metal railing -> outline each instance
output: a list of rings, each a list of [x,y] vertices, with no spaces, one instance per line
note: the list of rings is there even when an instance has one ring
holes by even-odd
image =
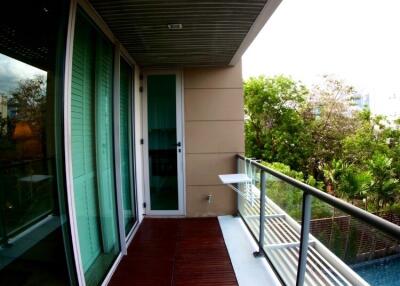
[[[337,223],[337,211],[343,212],[349,217],[358,222],[356,226],[348,224],[347,231],[347,240],[356,245],[355,238],[350,237],[351,231],[360,233],[360,225],[366,224],[372,229],[371,233],[385,238],[386,254],[400,253],[400,226],[392,223],[322,191],[267,167],[253,160],[249,160],[241,155],[237,155],[239,173],[248,171],[249,167],[240,170],[240,163],[246,164],[255,169],[251,173],[256,175],[252,179],[252,184],[259,190],[257,194],[253,193],[239,197],[238,207],[240,215],[258,243],[259,249],[254,256],[265,256],[283,283],[289,285],[369,285],[347,264],[337,257],[333,246],[327,246],[311,234],[311,223],[315,222],[312,217],[312,210],[318,204],[325,211],[333,209],[333,217],[327,221],[331,224],[330,236],[334,236],[334,222],[339,229],[339,233],[344,231],[343,223]],[[279,206],[276,201],[267,194],[270,192],[282,196],[283,205],[288,206],[285,201],[285,192],[296,193],[295,199],[289,199],[291,203],[290,208]],[[357,237],[359,245],[352,247],[363,254],[368,253],[369,258],[374,257],[375,250],[366,249]],[[354,262],[362,256],[354,254],[347,260]],[[322,239],[321,233],[314,229],[315,235]],[[243,192],[254,192],[252,188]],[[368,228],[364,226],[362,236]],[[291,272],[292,277],[284,272]],[[256,196],[256,203],[252,200]],[[300,211],[301,215],[296,216]]]
[[[0,180],[1,184],[0,191],[0,247],[9,245],[9,240],[36,224],[45,218],[50,214],[56,212],[57,207],[54,203],[54,180],[52,172],[55,168],[54,165],[54,158],[40,158],[42,159],[25,160],[21,162],[11,162],[8,164],[2,163],[0,167]]]

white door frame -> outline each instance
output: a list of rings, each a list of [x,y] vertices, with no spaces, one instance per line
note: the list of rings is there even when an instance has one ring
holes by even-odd
[[[146,205],[145,212],[147,215],[160,216],[182,216],[186,214],[185,197],[185,185],[184,162],[185,147],[184,140],[184,115],[183,92],[183,78],[181,70],[152,70],[143,72],[143,98],[142,109],[143,137],[144,141],[143,146],[143,156],[144,178],[144,196]],[[150,189],[149,162],[148,133],[147,85],[147,76],[152,75],[158,75],[170,75],[172,74],[176,76],[176,124],[177,142],[181,142],[181,152],[177,152],[177,169],[178,191],[178,210],[151,210]]]

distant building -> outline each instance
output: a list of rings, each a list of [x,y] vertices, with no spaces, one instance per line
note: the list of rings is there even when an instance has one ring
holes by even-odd
[[[353,112],[360,111],[364,109],[365,108],[370,108],[370,98],[369,94],[363,94],[365,95],[357,94],[354,98],[349,96],[344,97],[340,98],[341,101],[346,102],[351,105],[347,113],[346,114],[350,116]],[[320,101],[318,94],[314,94],[312,93],[309,97],[308,101],[314,105],[313,113],[317,116],[319,116],[321,112],[320,108],[317,103]]]
[[[355,99],[353,99],[354,106],[354,110],[357,110],[355,111],[361,110],[365,108],[369,108],[370,106],[370,98],[369,94],[365,94],[363,95],[359,95],[359,97]]]
[[[8,112],[8,103],[7,105],[8,100],[7,96],[3,95],[0,95],[0,118],[4,119],[7,118]]]
[[[388,98],[387,111],[385,115],[386,115],[390,122],[400,118],[400,95],[394,94]]]

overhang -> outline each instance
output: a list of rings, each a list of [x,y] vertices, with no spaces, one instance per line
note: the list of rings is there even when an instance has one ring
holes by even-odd
[[[233,65],[239,60],[241,56],[278,6],[281,0],[248,0],[218,1],[174,0],[170,1],[154,0],[91,0],[91,3],[110,28],[117,38],[139,65],[144,66],[173,66],[186,67],[209,66],[222,66]],[[179,24],[174,26],[169,25]]]

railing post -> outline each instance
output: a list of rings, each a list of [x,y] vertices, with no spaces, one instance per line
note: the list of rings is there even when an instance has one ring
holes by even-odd
[[[239,212],[240,200],[240,196],[237,192],[236,194],[237,198],[236,203],[236,211],[233,215],[233,217],[239,217],[240,211]],[[236,172],[239,173],[240,173],[241,169],[240,171],[240,160],[242,160],[238,157],[236,157]],[[238,187],[240,191],[240,184],[238,184]]]
[[[308,249],[309,239],[310,224],[311,218],[311,204],[312,196],[306,192],[303,193],[302,216],[301,229],[300,244],[299,255],[298,266],[296,286],[303,286],[305,277],[307,260]]]
[[[256,257],[262,257],[264,252],[263,249],[265,232],[264,227],[266,219],[265,220],[266,204],[266,176],[265,171],[261,170],[260,171],[260,221],[259,234],[259,238],[258,242],[259,250],[252,254]]]

